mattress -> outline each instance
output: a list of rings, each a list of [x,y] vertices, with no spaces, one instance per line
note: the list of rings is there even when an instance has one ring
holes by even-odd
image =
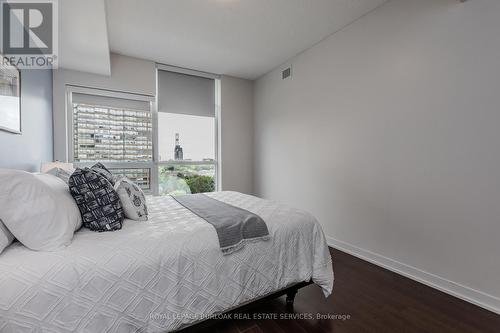
[[[333,286],[333,273],[331,259],[322,229],[314,217],[307,213],[278,203],[235,192],[219,192],[207,194],[216,199],[252,212],[262,217],[268,226],[271,240],[245,244],[244,248],[230,255],[221,255],[215,228],[182,206],[170,197],[147,197],[150,219],[146,222],[126,220],[121,231],[98,233],[83,229],[76,232],[71,245],[59,252],[37,252],[29,250],[16,241],[0,255],[0,332],[158,332],[173,331],[195,322],[297,283],[311,280],[322,288],[325,297],[331,293]]]

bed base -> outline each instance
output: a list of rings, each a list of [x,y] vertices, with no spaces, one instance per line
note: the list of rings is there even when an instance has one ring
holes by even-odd
[[[222,314],[229,314],[246,310],[256,306],[260,303],[286,295],[286,311],[293,311],[294,301],[299,289],[307,286],[313,283],[311,280],[307,282],[302,282],[298,283],[286,288],[273,293],[267,295],[247,303],[245,303],[237,307],[221,313]],[[201,331],[221,321],[220,319],[207,319],[209,320],[200,321],[184,327],[176,332],[194,332]]]
[[[294,300],[299,288],[291,288],[286,294],[286,306],[289,307],[293,308]]]

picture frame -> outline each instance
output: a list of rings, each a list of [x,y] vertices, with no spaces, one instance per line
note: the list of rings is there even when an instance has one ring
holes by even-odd
[[[0,130],[16,134],[22,134],[21,111],[21,74],[18,68],[8,63],[6,58],[0,55]]]

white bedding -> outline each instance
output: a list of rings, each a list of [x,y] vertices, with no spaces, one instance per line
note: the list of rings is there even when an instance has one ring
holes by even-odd
[[[83,229],[76,233],[70,246],[59,252],[37,252],[29,250],[16,241],[0,255],[0,332],[48,332],[143,332],[162,332],[175,330],[211,314],[232,308],[295,283],[311,279],[323,289],[326,297],[332,292],[333,274],[331,259],[321,227],[310,214],[273,202],[234,192],[217,192],[209,196],[258,214],[266,221],[272,240],[246,244],[242,250],[227,256],[222,255],[214,228],[169,197],[148,197],[150,222],[126,220],[121,231],[98,233]]]

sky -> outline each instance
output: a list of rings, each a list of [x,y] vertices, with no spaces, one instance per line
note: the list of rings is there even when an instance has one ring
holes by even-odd
[[[196,161],[200,161],[206,158],[215,159],[215,118],[159,112],[158,115],[158,126],[159,156],[161,161],[174,160],[175,134],[179,132],[180,138],[180,144],[183,149],[184,160],[189,159]]]

